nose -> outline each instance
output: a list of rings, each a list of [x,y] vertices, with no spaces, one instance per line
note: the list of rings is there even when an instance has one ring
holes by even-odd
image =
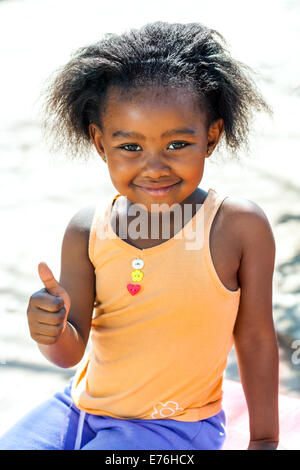
[[[158,179],[163,176],[170,176],[170,167],[166,163],[162,155],[156,154],[148,154],[145,158],[142,169],[141,174],[142,178],[147,178]]]

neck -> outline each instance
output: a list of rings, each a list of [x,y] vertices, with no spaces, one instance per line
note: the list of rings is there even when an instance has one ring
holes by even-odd
[[[128,215],[130,208],[135,205],[131,201],[127,200],[127,209],[126,211],[128,224],[137,217],[140,217],[142,221],[147,221],[148,232],[150,233],[151,227],[151,223],[156,226],[156,230],[159,234],[159,237],[162,237],[163,231],[169,231],[171,236],[174,236],[174,230],[176,232],[182,228],[195,214],[199,208],[199,204],[203,204],[207,194],[207,192],[196,187],[196,190],[180,203],[176,204],[170,211],[154,213],[150,211],[146,211],[141,208],[140,207],[136,214],[132,215]],[[192,206],[187,209],[185,208],[189,205]],[[175,206],[179,206],[177,212]]]

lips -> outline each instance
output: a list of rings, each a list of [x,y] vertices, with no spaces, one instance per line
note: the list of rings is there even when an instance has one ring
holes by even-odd
[[[173,186],[178,183],[180,182],[178,181],[179,182],[161,183],[155,183],[149,184],[151,183],[145,183],[145,185],[135,185],[137,186],[144,189],[162,189],[167,188]]]
[[[151,196],[156,197],[161,197],[167,194],[173,190],[173,188],[177,186],[180,182],[175,182],[177,183],[171,183],[157,184],[155,185],[147,183],[147,186],[137,186],[140,190],[146,193]]]

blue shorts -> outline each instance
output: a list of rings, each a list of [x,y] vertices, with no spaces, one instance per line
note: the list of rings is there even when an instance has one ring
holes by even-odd
[[[211,418],[194,422],[186,422],[169,419],[148,420],[136,419],[119,419],[106,416],[93,415],[79,410],[73,403],[70,395],[71,383],[61,392],[57,393],[52,397],[27,414],[2,436],[0,438],[0,450],[118,450],[221,450],[225,439],[225,415],[223,410]]]

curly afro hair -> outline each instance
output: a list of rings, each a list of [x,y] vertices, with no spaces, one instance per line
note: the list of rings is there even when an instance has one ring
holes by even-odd
[[[252,77],[253,71],[250,67],[232,58],[226,47],[226,43],[222,35],[216,31],[199,23],[180,24],[157,21],[118,35],[109,33],[100,41],[78,49],[72,54],[68,63],[56,70],[46,82],[46,87],[40,94],[45,97],[42,107],[42,128],[44,136],[49,143],[52,152],[63,151],[71,158],[87,159],[90,155],[93,147],[89,132],[89,123],[96,123],[102,131],[102,118],[105,112],[105,99],[110,86],[116,86],[126,93],[148,86],[182,87],[191,90],[196,94],[199,104],[207,113],[208,123],[220,118],[224,120],[224,133],[221,140],[234,158],[241,148],[247,150],[250,124],[254,111],[272,112],[270,108],[257,88]]]

